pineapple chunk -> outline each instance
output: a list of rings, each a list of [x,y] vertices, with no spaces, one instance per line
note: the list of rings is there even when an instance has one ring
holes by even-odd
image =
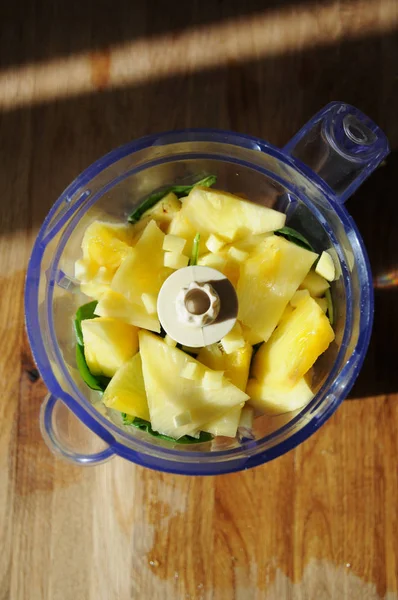
[[[164,266],[175,270],[186,267],[188,265],[189,259],[187,256],[174,252],[164,252]]]
[[[167,334],[164,339],[166,344],[171,347],[176,347],[177,343],[172,337]]]
[[[166,231],[175,215],[181,210],[181,202],[173,192],[171,192],[145,212],[142,218],[154,219],[162,231]],[[141,219],[137,224],[140,223]]]
[[[188,362],[184,367],[181,372],[181,377],[183,377],[187,379],[195,380],[199,380],[200,378],[200,369],[198,368],[198,364],[193,362]]]
[[[257,333],[246,326],[242,323],[241,324],[243,336],[245,340],[246,341],[252,345],[255,345],[260,343],[264,341],[263,340],[261,336]]]
[[[231,194],[212,189],[195,186],[183,203],[181,214],[188,219],[195,229],[204,235],[217,234],[228,240],[233,241],[251,233],[258,234],[276,230],[284,226],[286,217],[283,213],[243,200]]]
[[[146,311],[149,315],[152,315],[157,313],[157,307],[156,296],[153,294],[149,294],[143,293],[141,296],[142,303]]]
[[[206,242],[206,246],[209,251],[213,253],[217,253],[225,244],[225,241],[223,240],[219,237],[217,235],[211,234],[207,240]]]
[[[224,371],[214,371],[206,370],[203,377],[202,382],[203,388],[208,390],[221,389],[223,383]]]
[[[323,251],[319,260],[315,268],[315,272],[329,281],[333,281],[335,278],[335,266],[332,257],[325,251]]]
[[[267,343],[263,344],[255,356],[253,362],[252,375],[260,382],[266,379],[287,387],[293,387],[298,383],[334,339],[334,332],[328,319],[312,297],[308,296],[302,299],[291,315],[281,322]]]
[[[317,257],[317,255],[290,242],[279,236],[270,236],[264,240],[261,251],[251,256],[246,262],[242,264],[237,289],[239,304],[239,318],[244,324],[261,337],[264,341],[268,340],[279,321],[288,303],[305,277]]]
[[[81,282],[86,283],[93,279],[97,273],[99,268],[99,265],[93,261],[88,259],[78,259],[75,263],[75,277]]]
[[[149,315],[143,306],[131,303],[121,294],[108,288],[102,295],[96,307],[96,314],[103,317],[110,317],[138,327],[147,329],[160,333],[160,324],[156,314]]]
[[[199,258],[198,265],[203,266],[207,266],[216,269],[225,274],[223,270],[226,266],[227,262],[226,258],[218,254],[214,253],[208,253]]]
[[[167,234],[164,239],[163,244],[163,250],[173,252],[177,254],[181,254],[186,244],[186,240],[178,236],[171,234]]]
[[[113,290],[122,294],[131,302],[140,306],[145,310],[142,300],[142,295],[144,293],[153,295],[157,298],[158,293],[165,279],[170,275],[172,271],[163,265],[163,259],[164,253],[162,248],[165,235],[156,225],[155,221],[151,220],[136,245],[117,271],[112,282],[111,287]]]
[[[324,313],[326,313],[328,309],[328,303],[326,298],[324,297],[322,298],[315,298],[315,300],[320,307]]]
[[[228,251],[229,256],[234,260],[238,262],[242,262],[244,261],[248,258],[249,254],[248,252],[239,249],[234,246],[231,246]]]
[[[144,419],[149,421],[149,413],[142,371],[142,364],[140,354],[138,351],[134,356],[120,367],[112,378],[105,391],[102,399],[104,404],[109,408],[114,409],[132,416]]]
[[[187,363],[192,362],[196,363],[202,376],[211,371],[177,348],[170,348],[160,337],[142,330],[138,333],[143,367],[143,372],[152,426],[156,431],[173,437],[177,439],[186,434],[190,435],[200,431],[202,425],[222,416],[230,409],[246,401],[248,396],[229,382],[226,378],[222,378],[222,386],[217,389],[205,389],[200,382],[181,377],[181,373]],[[177,428],[174,423],[174,417],[187,411],[191,412],[192,423]]]
[[[175,416],[173,419],[174,426],[177,428],[186,425],[190,424],[192,421],[192,416],[190,412],[191,411],[185,411],[185,412]]]
[[[301,301],[309,296],[309,294],[308,290],[297,290],[290,301],[290,305],[294,308],[298,306],[298,305]]]
[[[247,392],[250,396],[249,405],[264,414],[273,415],[281,414],[299,409],[308,403],[314,396],[312,391],[305,378],[299,379],[295,386],[289,387],[283,384],[279,385],[267,377],[260,382],[255,379],[250,379],[247,388]]]
[[[252,407],[245,405],[242,410],[240,419],[238,427],[241,428],[251,431],[253,427],[254,417],[254,411]]]
[[[245,346],[245,341],[243,335],[241,326],[239,322],[237,321],[231,331],[227,335],[222,338],[221,343],[224,350],[226,354],[230,354],[236,351]]]
[[[322,277],[313,271],[310,271],[300,285],[300,289],[308,290],[312,297],[320,297],[324,295],[326,291],[330,287],[328,282]]]
[[[198,231],[192,224],[187,217],[183,215],[182,210],[176,214],[170,224],[168,229],[168,233],[185,239],[186,243],[185,250],[186,254],[190,256],[192,252],[193,243],[195,236]],[[199,243],[199,256],[206,253],[205,237],[201,235]]]
[[[235,437],[236,435],[244,403],[241,404],[231,409],[219,418],[212,421],[203,425],[201,429],[206,432],[210,433],[215,436]]]
[[[111,270],[116,270],[127,256],[131,250],[134,238],[134,228],[130,225],[109,223],[98,221],[93,221],[87,228],[84,234],[82,243],[83,257],[84,259],[93,261],[97,264],[105,267]]]
[[[88,367],[93,375],[104,375],[108,377],[112,377],[120,367],[136,353],[138,349],[138,329],[133,326],[112,318],[100,317],[95,319],[85,320],[81,322],[84,344],[84,351],[85,357]]]
[[[212,344],[201,349],[198,355],[197,360],[206,366],[214,370],[224,371],[224,375],[228,379],[237,387],[245,392],[247,383],[252,353],[252,348],[251,344],[246,342],[243,347],[229,354],[224,353],[220,348],[218,344]]]

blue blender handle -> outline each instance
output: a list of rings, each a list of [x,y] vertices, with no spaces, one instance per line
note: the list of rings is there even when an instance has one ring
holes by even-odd
[[[390,152],[388,141],[383,131],[370,119],[356,108],[348,104],[339,102],[332,102],[315,115],[310,121],[299,130],[283,149],[285,153],[305,164],[328,185],[332,192],[332,197],[340,204],[345,202]]]

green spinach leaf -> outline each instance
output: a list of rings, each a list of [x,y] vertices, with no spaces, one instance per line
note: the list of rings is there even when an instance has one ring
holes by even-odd
[[[211,187],[216,181],[217,177],[214,175],[209,175],[198,181],[193,184],[187,185],[175,185],[169,186],[159,191],[155,192],[149,196],[129,215],[128,220],[131,223],[136,223],[146,211],[150,209],[169,193],[172,192],[176,194],[178,198],[180,198],[188,195],[192,189],[196,186]]]
[[[286,226],[274,232],[275,234],[283,237],[289,241],[306,249],[314,252],[314,248],[312,246],[309,242],[301,233],[294,229]]]

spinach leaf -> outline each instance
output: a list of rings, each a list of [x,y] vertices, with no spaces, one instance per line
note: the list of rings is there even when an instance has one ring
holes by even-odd
[[[189,263],[190,267],[191,266],[197,265],[199,250],[200,237],[200,233],[196,233],[193,243],[192,251],[191,256]]]
[[[128,426],[133,426],[154,436],[155,437],[176,443],[185,444],[191,444],[207,442],[212,440],[213,436],[210,434],[205,432],[201,432],[199,438],[195,438],[187,435],[182,437],[177,440],[169,436],[161,434],[156,431],[152,429],[150,422],[140,418],[131,416],[126,414],[127,413],[122,413],[123,423]]]
[[[98,303],[97,301],[92,301],[92,302],[82,305],[77,311],[75,316],[74,325],[77,341],[81,346],[84,346],[83,336],[82,332],[81,323],[82,320],[92,319],[95,318],[95,309]]]
[[[180,198],[188,195],[192,189],[196,186],[211,187],[216,181],[217,177],[214,175],[209,175],[198,181],[193,184],[187,185],[175,185],[169,186],[159,191],[155,192],[149,196],[129,215],[128,220],[131,223],[136,223],[146,211],[150,209],[169,193],[171,192],[175,193],[178,198]]]
[[[334,312],[332,299],[330,289],[327,289],[325,293],[325,297],[327,301],[327,307],[328,305],[327,311],[330,323],[333,327],[334,319]]]
[[[314,248],[312,246],[309,242],[301,233],[294,229],[286,226],[274,232],[275,234],[283,237],[289,241],[306,249],[314,252]]]
[[[84,354],[84,341],[82,332],[81,323],[84,320],[95,318],[95,309],[97,305],[97,301],[93,301],[84,305],[83,305],[77,310],[74,322],[77,343],[76,346],[76,364],[79,372],[84,382],[92,389],[104,392],[110,380],[110,378],[103,376],[97,376],[92,374],[89,369]]]

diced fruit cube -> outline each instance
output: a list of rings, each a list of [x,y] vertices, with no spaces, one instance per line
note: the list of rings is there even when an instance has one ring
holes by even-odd
[[[230,257],[238,262],[242,262],[246,260],[250,254],[247,252],[239,249],[234,246],[231,246],[228,251],[228,253]]]
[[[131,416],[149,420],[149,413],[142,371],[142,366],[140,354],[138,351],[134,356],[120,367],[112,378],[105,391],[102,399],[105,406],[125,413]]]
[[[186,244],[186,240],[178,236],[171,234],[167,234],[164,239],[163,244],[163,250],[173,252],[179,254],[181,254]]]
[[[184,367],[181,372],[181,377],[192,380],[198,380],[200,377],[200,370],[196,362],[188,362]]]
[[[209,390],[219,389],[222,387],[224,374],[223,371],[214,371],[206,370],[202,380],[202,384],[204,389]]]
[[[173,192],[170,192],[150,209],[145,212],[142,218],[150,218],[156,221],[162,231],[166,231],[170,223],[175,216],[181,209],[181,202]]]
[[[218,270],[222,272],[226,265],[227,261],[224,257],[218,254],[208,253],[199,258],[198,265],[203,266],[207,266]]]
[[[322,277],[313,271],[310,271],[300,285],[300,289],[307,289],[312,297],[320,297],[324,295],[326,291],[330,287],[328,282]]]
[[[83,254],[83,258],[91,260],[98,264],[112,270],[116,270],[128,255],[134,239],[134,230],[131,225],[123,224],[108,223],[99,221],[93,221],[87,228],[84,234],[82,244]]]
[[[189,425],[192,421],[192,416],[190,412],[191,411],[185,411],[185,412],[175,416],[173,419],[174,426],[177,428],[185,425]]]
[[[326,313],[328,309],[328,304],[327,299],[323,297],[324,298],[315,298],[315,300],[320,307],[324,313]]]
[[[241,404],[231,409],[219,418],[207,423],[202,426],[202,431],[208,432],[215,436],[235,437],[239,423],[242,410],[244,403]]]
[[[164,339],[165,339],[166,344],[171,347],[176,347],[177,343],[171,336],[167,335],[166,335]]]
[[[268,340],[279,321],[288,303],[305,277],[318,255],[289,242],[280,236],[270,236],[265,239],[261,251],[251,256],[242,265],[237,288],[239,304],[239,320],[257,334],[261,336],[264,341]]]
[[[96,319],[84,320],[81,322],[84,344],[84,351],[85,357],[88,367],[93,375],[104,375],[108,377],[112,377],[120,367],[136,353],[138,349],[138,329],[133,326],[116,319],[101,317]]]
[[[309,294],[308,290],[297,290],[290,301],[290,305],[294,308],[298,306],[298,305],[301,301],[309,296]]]
[[[329,321],[314,299],[309,296],[301,301],[291,315],[281,322],[268,341],[260,347],[253,360],[252,375],[260,382],[265,379],[271,380],[287,387],[294,387],[306,373],[334,339],[334,332]]]
[[[183,215],[181,211],[177,213],[171,222],[168,229],[168,233],[181,237],[187,241],[186,245],[184,249],[186,254],[190,256],[192,252],[193,242],[195,237],[198,232],[186,216]],[[199,243],[199,256],[206,253],[205,238],[202,234]]]
[[[114,271],[110,270],[103,266],[98,267],[97,264],[97,270],[94,276],[90,279],[86,281],[81,281],[80,289],[83,293],[92,298],[99,300],[103,293],[109,289],[112,280],[114,275]],[[87,274],[92,272],[90,268],[87,270]],[[89,261],[91,265],[94,265],[93,261]]]
[[[224,350],[226,354],[230,354],[236,351],[245,346],[245,341],[243,335],[241,326],[238,321],[237,321],[231,331],[227,335],[222,338],[221,343]]]
[[[96,307],[96,314],[100,316],[113,318],[138,327],[147,329],[160,333],[160,324],[156,314],[149,315],[143,305],[134,304],[128,301],[125,296],[108,288],[102,295]]]
[[[275,230],[284,226],[286,218],[284,214],[268,208],[250,202],[228,193],[212,189],[195,186],[183,203],[181,214],[188,219],[195,229],[206,235],[214,234],[220,236],[220,231],[223,238],[232,241],[251,233],[257,234]]]
[[[206,242],[206,246],[209,251],[213,253],[217,253],[225,244],[225,241],[223,240],[219,237],[217,235],[211,234],[207,240]]]
[[[245,340],[246,341],[252,345],[260,344],[263,340],[261,336],[253,330],[241,323],[242,331],[243,336]]]
[[[152,219],[147,226],[135,247],[131,250],[131,254],[125,259],[115,275],[111,285],[113,290],[122,294],[129,300],[134,303],[143,307],[142,298],[142,294],[152,294],[157,298],[158,293],[165,279],[170,275],[172,271],[163,265],[163,257],[164,253],[162,248],[165,235]]]
[[[257,410],[265,414],[274,415],[281,414],[299,409],[308,403],[314,396],[310,387],[305,378],[300,379],[293,388],[282,384],[278,385],[267,377],[260,382],[253,378],[248,381],[247,392],[250,396],[249,404]]]
[[[164,266],[173,269],[178,269],[186,267],[188,265],[189,259],[187,256],[174,252],[164,252]]]
[[[332,258],[328,252],[323,251],[317,264],[315,268],[316,273],[324,278],[329,281],[333,281],[335,278],[335,266]]]
[[[223,415],[230,409],[246,401],[248,396],[229,382],[226,378],[222,378],[222,386],[217,389],[206,389],[196,381],[181,377],[181,373],[187,362],[198,362],[182,351],[176,348],[170,348],[161,337],[152,334],[142,330],[139,333],[140,350],[143,366],[143,373],[150,414],[150,418],[153,429],[161,433],[172,436],[177,439],[184,435],[194,434],[201,430],[201,426]],[[190,411],[192,418],[192,423],[179,427],[174,426],[173,417],[186,411]],[[202,375],[209,370],[199,363],[197,363]]]
[[[155,295],[156,294],[151,294],[143,293],[141,296],[142,303],[146,311],[149,315],[152,315],[157,313],[157,299]]]
[[[221,350],[218,344],[212,344],[201,349],[198,355],[197,360],[206,366],[216,371],[224,371],[225,377],[231,381],[236,386],[245,392],[247,383],[252,353],[252,347],[250,343],[246,342],[243,347],[229,354]]]

